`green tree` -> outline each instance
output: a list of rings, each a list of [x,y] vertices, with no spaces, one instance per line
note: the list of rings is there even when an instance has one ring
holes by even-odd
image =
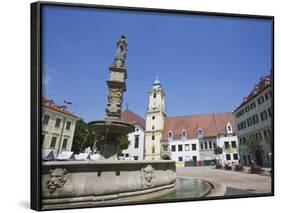
[[[247,141],[246,143],[246,147],[251,151],[252,159],[255,159],[256,160],[255,156],[255,152],[260,149],[262,148],[262,147],[259,140],[255,137],[250,137]]]
[[[267,135],[265,139],[271,150],[272,150],[272,135],[270,134],[268,135]]]
[[[82,119],[81,119],[77,121],[76,124],[73,141],[72,147],[72,151],[77,154],[81,151],[85,149],[86,147],[90,147],[92,148],[94,144],[94,142],[97,138],[97,136],[92,133],[88,128],[88,124]]]
[[[124,135],[120,137],[119,136],[118,140],[120,144],[119,143],[119,148],[120,150],[124,150],[127,149],[130,144],[130,140],[129,142],[127,135]]]
[[[223,149],[221,147],[217,146],[214,148],[214,153],[215,155],[219,155],[219,156],[223,153]],[[218,165],[218,162],[217,163]]]

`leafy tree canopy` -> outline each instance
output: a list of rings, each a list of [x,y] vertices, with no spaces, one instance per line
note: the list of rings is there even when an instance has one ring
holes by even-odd
[[[223,150],[221,147],[217,146],[214,148],[214,154],[217,155],[222,154]]]
[[[251,150],[252,154],[253,153],[257,150],[261,148],[262,148],[262,147],[259,140],[258,139],[254,137],[250,137],[247,142],[246,144],[247,148]]]
[[[82,152],[85,148],[90,147],[92,148],[94,144],[95,138],[96,140],[96,135],[95,135],[90,131],[88,129],[88,124],[82,119],[81,119],[77,121],[76,124],[73,141],[72,147],[72,151],[77,154],[80,152],[80,148]]]
[[[118,138],[118,139],[120,143],[119,149],[120,148],[122,150],[123,150],[127,149],[130,144],[130,141],[129,141],[127,136],[125,135]]]

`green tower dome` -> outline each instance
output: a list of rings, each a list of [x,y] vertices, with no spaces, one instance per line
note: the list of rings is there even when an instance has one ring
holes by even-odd
[[[158,76],[156,76],[156,80],[155,78],[152,89],[160,89],[161,87],[161,83],[159,79],[158,80]]]

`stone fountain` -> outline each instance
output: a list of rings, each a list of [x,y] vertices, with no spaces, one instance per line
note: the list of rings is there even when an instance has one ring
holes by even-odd
[[[93,121],[89,123],[89,128],[97,134],[103,136],[104,140],[98,142],[97,145],[99,148],[102,159],[111,159],[116,160],[118,159],[119,143],[119,138],[128,134],[134,131],[134,126],[128,123],[121,121],[122,105],[123,99],[123,95],[126,90],[126,85],[125,81],[127,77],[127,71],[125,67],[125,63],[127,52],[127,42],[126,38],[123,34],[117,42],[117,50],[115,59],[113,64],[109,67],[110,73],[109,80],[107,81],[108,89],[108,101],[106,111],[107,116],[105,120]]]
[[[150,160],[132,161],[118,160],[119,144],[119,138],[125,136],[129,133],[134,131],[134,126],[128,123],[121,121],[123,94],[126,90],[126,86],[125,81],[127,77],[127,71],[125,67],[125,62],[127,51],[127,40],[125,36],[121,36],[117,42],[117,50],[114,62],[109,68],[110,72],[110,76],[107,82],[108,88],[108,101],[106,111],[107,117],[103,120],[93,121],[89,123],[89,128],[97,134],[102,136],[103,140],[97,142],[101,156],[101,160],[91,161],[64,161],[42,162],[42,209],[52,209],[112,205],[130,203],[144,202],[151,199],[168,194],[175,191],[176,187],[175,161],[167,160]]]

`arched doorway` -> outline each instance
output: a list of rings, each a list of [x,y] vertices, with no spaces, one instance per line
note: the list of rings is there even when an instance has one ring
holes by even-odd
[[[255,154],[256,160],[257,165],[262,166],[263,166],[263,158],[261,150],[256,150]]]

